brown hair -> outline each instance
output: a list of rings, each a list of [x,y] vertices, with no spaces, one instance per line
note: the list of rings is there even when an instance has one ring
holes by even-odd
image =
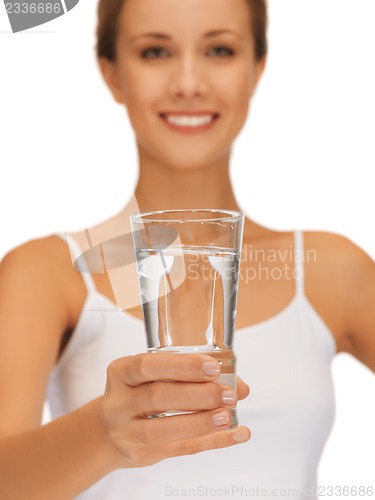
[[[125,0],[99,0],[98,11],[98,24],[96,33],[97,37],[96,51],[97,57],[104,57],[111,61],[116,60],[116,52],[117,26],[119,17]],[[262,59],[265,54],[266,56],[268,46],[267,41],[267,27],[268,21],[266,0],[247,0],[252,14],[252,25],[255,41],[255,54],[258,61]]]

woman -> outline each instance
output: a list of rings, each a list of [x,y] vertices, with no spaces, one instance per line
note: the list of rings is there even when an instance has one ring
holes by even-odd
[[[218,367],[206,357],[193,357],[177,365],[173,356],[158,364],[153,357],[126,355],[145,351],[140,307],[134,303],[132,293],[139,293],[130,271],[125,291],[118,285],[120,273],[80,274],[70,264],[92,246],[129,232],[128,215],[137,211],[183,208],[222,208],[239,210],[228,175],[231,145],[245,122],[249,102],[264,69],[266,52],[266,19],[264,2],[259,0],[120,0],[109,3],[102,0],[99,7],[98,50],[101,71],[115,99],[126,106],[136,136],[139,155],[139,178],[134,197],[113,219],[69,238],[71,255],[65,241],[55,236],[31,242],[8,254],[1,265],[0,379],[8,382],[1,386],[1,430],[0,463],[2,496],[10,498],[70,498],[79,494],[87,499],[156,498],[187,495],[183,491],[192,488],[191,496],[233,496],[245,491],[253,496],[280,496],[293,498],[316,497],[316,466],[333,421],[333,393],[329,366],[334,352],[347,351],[375,370],[374,338],[372,334],[375,273],[373,261],[345,238],[331,234],[275,232],[246,219],[237,318],[236,348],[239,374],[252,385],[252,396],[239,407],[239,422],[251,425],[253,439],[238,447],[160,462],[164,458],[233,445],[250,437],[247,427],[222,432],[230,426],[230,407],[235,404],[235,395],[225,394],[227,406],[221,398],[228,388],[210,383],[218,377]],[[181,418],[152,421],[140,418],[151,411],[180,406],[187,400],[201,412]],[[55,420],[44,428],[39,427],[42,404],[47,390]],[[127,312],[114,314],[121,292],[125,292]],[[239,384],[239,399],[247,395],[246,385]],[[151,383],[168,378],[182,383]],[[260,279],[246,279],[262,268]],[[282,269],[282,279],[275,279],[275,270]],[[307,259],[297,258],[304,248]],[[129,468],[155,464],[147,469]],[[23,392],[27,380],[27,398]]]

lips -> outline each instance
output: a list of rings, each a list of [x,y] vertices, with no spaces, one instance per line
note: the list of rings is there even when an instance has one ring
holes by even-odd
[[[169,112],[160,113],[160,116],[167,125],[174,130],[185,133],[201,132],[210,128],[219,117],[219,114],[211,111],[189,111]]]

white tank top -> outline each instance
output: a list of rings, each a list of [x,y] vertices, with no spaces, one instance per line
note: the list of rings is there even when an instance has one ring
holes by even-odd
[[[317,499],[317,469],[324,445],[333,426],[335,405],[331,368],[332,359],[336,351],[335,341],[329,329],[308,300],[304,292],[303,234],[297,230],[294,235],[296,290],[293,298],[287,307],[273,317],[254,325],[237,329],[235,335],[235,352],[238,358],[237,373],[251,386],[251,394],[246,400],[238,403],[238,422],[251,428],[252,436],[247,443],[224,449],[205,452],[197,455],[168,459],[150,467],[115,471],[104,478],[76,498],[83,500],[155,500],[173,498],[289,498],[294,500]],[[97,291],[91,275],[82,271],[88,293],[77,324],[70,340],[50,377],[47,396],[53,419],[78,408],[104,393],[107,367],[112,360],[123,356],[145,352],[146,346],[143,322],[124,311],[119,311],[115,304]],[[70,238],[69,243],[75,259],[83,253]]]

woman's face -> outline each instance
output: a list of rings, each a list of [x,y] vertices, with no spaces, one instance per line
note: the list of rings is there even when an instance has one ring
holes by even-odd
[[[192,169],[210,165],[229,154],[231,145],[244,123],[247,115],[249,102],[264,65],[255,60],[254,40],[252,35],[249,8],[246,0],[125,0],[119,21],[116,63],[101,61],[103,73],[117,101],[125,104],[136,135],[141,155],[166,166],[176,169]]]

